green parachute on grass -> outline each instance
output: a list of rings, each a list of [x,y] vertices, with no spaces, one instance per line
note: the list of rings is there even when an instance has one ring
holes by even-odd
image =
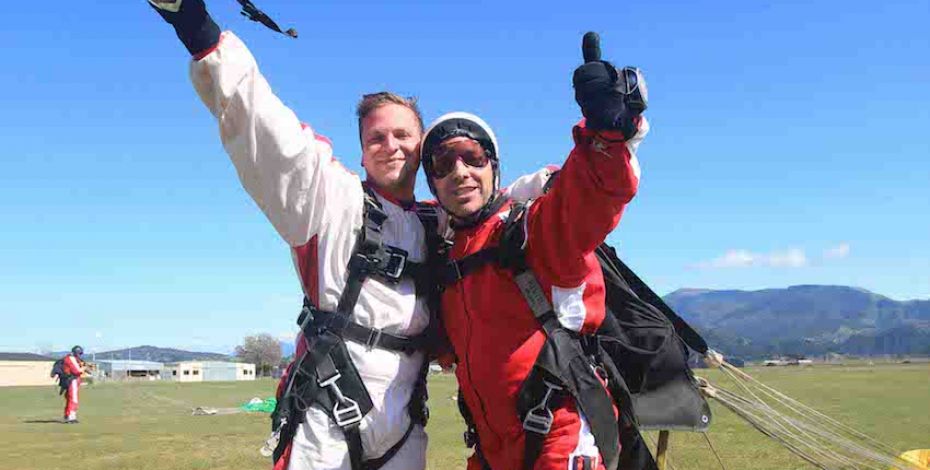
[[[254,398],[248,402],[240,405],[239,409],[248,412],[272,413],[276,407],[277,399],[272,397],[273,398],[267,398],[263,400],[256,398]]]

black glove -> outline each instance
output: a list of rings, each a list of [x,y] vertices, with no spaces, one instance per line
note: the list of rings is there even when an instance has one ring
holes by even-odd
[[[203,0],[149,0],[149,4],[170,24],[175,28],[177,35],[192,56],[213,47],[218,43],[221,31],[207,11]]]
[[[584,37],[582,47],[585,63],[576,69],[573,76],[573,83],[575,90],[575,97],[586,119],[586,127],[596,130],[620,130],[626,140],[636,134],[638,117],[646,108],[646,93],[645,82],[640,71],[636,68],[628,67],[619,70],[607,61],[602,61],[598,34],[589,31]]]

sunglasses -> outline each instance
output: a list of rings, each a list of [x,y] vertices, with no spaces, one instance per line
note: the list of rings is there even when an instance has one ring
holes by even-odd
[[[479,143],[472,140],[464,140],[448,146],[442,146],[434,151],[430,158],[432,161],[432,168],[431,172],[432,176],[438,179],[444,178],[454,170],[457,160],[461,160],[465,165],[475,168],[481,168],[485,166],[489,163],[489,158],[486,151]]]

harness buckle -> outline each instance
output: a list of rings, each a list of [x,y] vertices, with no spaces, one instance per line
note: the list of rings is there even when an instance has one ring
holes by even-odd
[[[281,430],[286,425],[287,421],[286,417],[281,419],[281,422],[278,427],[273,431],[260,449],[260,454],[264,457],[272,457],[274,451],[278,446],[280,439]]]
[[[337,402],[333,409],[333,413],[336,424],[341,427],[346,427],[357,423],[361,421],[363,417],[357,402],[347,397],[343,397],[343,402]],[[344,405],[341,409],[340,405]]]
[[[388,278],[395,281],[399,280],[403,273],[407,260],[407,252],[401,249],[391,247],[387,247],[388,260],[384,269],[383,274]]]
[[[550,383],[549,381],[544,381],[544,385],[548,388],[540,403],[529,410],[526,415],[523,421],[523,426],[524,430],[544,435],[548,434],[551,428],[553,421],[553,414],[548,405],[549,400],[554,391],[561,391],[562,387],[558,385]]]
[[[349,397],[344,396],[341,390],[336,383],[342,376],[337,370],[334,375],[324,380],[319,381],[320,386],[326,388],[330,388],[336,399],[332,412],[336,424],[341,427],[346,427],[360,422],[363,417],[357,402]]]
[[[370,352],[373,348],[377,346],[380,341],[382,334],[382,329],[371,328],[369,331],[369,336],[365,343],[366,351]]]

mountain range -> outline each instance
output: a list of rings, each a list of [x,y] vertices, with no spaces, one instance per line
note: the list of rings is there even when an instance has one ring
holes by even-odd
[[[678,289],[663,298],[679,315],[701,333],[712,347],[732,356],[754,358],[777,355],[821,355],[831,353],[866,355],[930,354],[930,300],[897,301],[859,288],[843,286],[815,285],[800,285],[781,289],[769,289],[754,291],[691,289]]]
[[[229,361],[233,359],[231,356],[217,353],[188,351],[171,348],[164,348],[147,345],[135,347],[103,352],[94,353],[93,360],[136,360],[160,362],[165,363],[185,361]],[[61,357],[69,352],[60,352],[58,353],[53,353],[53,357]],[[90,355],[85,355],[85,359],[91,359]]]
[[[883,355],[930,355],[930,300],[899,301],[855,287],[822,285],[799,285],[786,288],[751,291],[695,289],[679,289],[662,298],[702,335],[711,347],[729,356],[750,359],[787,355],[819,356],[834,353],[868,356]],[[127,359],[167,362],[195,360],[232,360],[232,356],[216,353],[186,351],[145,345],[137,347],[96,353],[96,360]],[[281,341],[283,356],[294,355],[294,343]],[[68,352],[51,353],[60,358]]]

